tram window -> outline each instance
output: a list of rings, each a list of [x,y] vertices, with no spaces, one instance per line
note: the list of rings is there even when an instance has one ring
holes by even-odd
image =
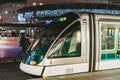
[[[114,29],[112,28],[108,28],[107,34],[108,32],[107,36],[110,37],[114,36]]]
[[[101,29],[101,34],[102,32],[101,37],[101,60],[111,60],[120,59],[119,55],[120,51],[119,53],[120,44],[119,46],[120,38],[120,31],[119,27],[120,25],[114,24],[102,24]]]
[[[118,37],[118,49],[120,49],[120,30],[119,28]]]
[[[120,25],[118,24],[102,24],[101,29],[101,34],[102,32],[101,37],[101,48],[102,46],[101,51],[101,60],[113,60],[120,59]]]
[[[57,41],[53,46],[51,50],[50,49],[49,57],[55,58],[64,57],[69,57],[80,56],[81,54],[81,38],[79,37],[81,37],[80,33],[81,35],[80,28],[80,24],[81,23],[77,22],[76,23],[72,25],[69,29],[62,34]]]
[[[102,41],[101,39],[102,43],[102,47],[103,51],[105,49],[114,49],[114,35],[115,29],[113,28],[109,28],[103,27],[102,30],[102,36],[101,34],[102,37]]]

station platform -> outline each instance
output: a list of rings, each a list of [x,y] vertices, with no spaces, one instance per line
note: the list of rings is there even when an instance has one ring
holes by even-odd
[[[27,80],[120,80],[120,69],[114,69],[112,70],[108,70],[93,72],[84,73],[76,74],[69,75],[59,76],[51,77],[43,78],[29,79]]]

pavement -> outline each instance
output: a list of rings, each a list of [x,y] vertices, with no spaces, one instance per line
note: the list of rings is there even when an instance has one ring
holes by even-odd
[[[60,76],[50,77],[42,78],[28,79],[26,80],[120,80],[120,69],[114,69],[112,70],[107,70],[94,72],[90,72],[77,74],[68,75]]]

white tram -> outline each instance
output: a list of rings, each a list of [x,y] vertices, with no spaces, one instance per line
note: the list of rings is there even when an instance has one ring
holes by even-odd
[[[84,13],[71,12],[63,15],[57,18],[46,28],[40,33],[28,50],[25,55],[24,55],[20,65],[20,69],[26,73],[33,75],[40,76],[51,76],[69,74],[87,72],[102,70],[109,69],[120,68],[120,54],[119,56],[120,50],[120,15],[108,14],[104,14]]]

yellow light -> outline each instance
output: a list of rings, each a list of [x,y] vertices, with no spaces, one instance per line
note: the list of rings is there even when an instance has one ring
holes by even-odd
[[[36,61],[30,61],[30,65],[36,65]]]
[[[64,17],[61,17],[57,20],[61,22],[66,20],[68,18]]]
[[[64,21],[68,18],[65,17],[63,17],[63,21]]]

